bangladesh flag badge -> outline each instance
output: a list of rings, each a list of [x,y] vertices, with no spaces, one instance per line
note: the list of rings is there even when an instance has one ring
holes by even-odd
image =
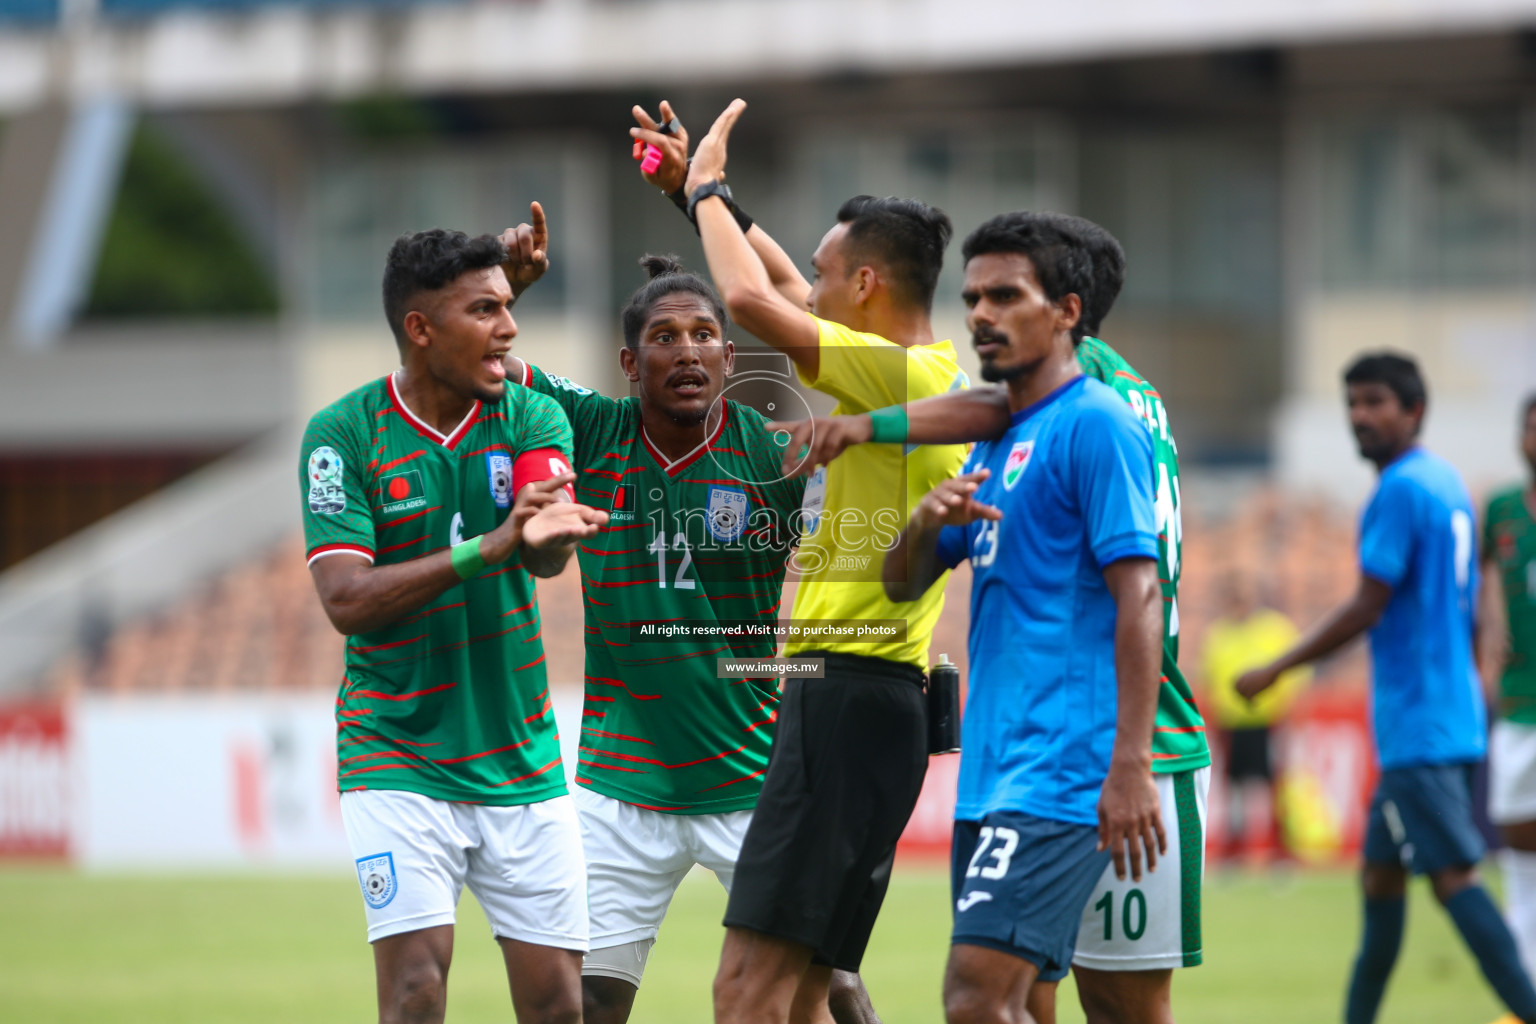
[[[1023,474],[1031,458],[1034,446],[1034,439],[1026,441],[1016,442],[1010,451],[1006,460],[1003,472],[1003,482],[1005,489],[1011,491]]]
[[[384,503],[381,510],[387,514],[425,506],[426,500],[421,474],[418,470],[410,469],[383,477],[380,482]]]

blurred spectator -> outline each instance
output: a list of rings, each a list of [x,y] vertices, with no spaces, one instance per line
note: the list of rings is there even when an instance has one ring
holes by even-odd
[[[1210,624],[1203,647],[1204,673],[1215,722],[1225,743],[1225,772],[1227,781],[1226,836],[1214,839],[1212,849],[1230,856],[1280,851],[1283,832],[1277,828],[1271,732],[1309,680],[1310,670],[1291,671],[1251,703],[1234,691],[1234,682],[1245,670],[1264,665],[1290,647],[1299,634],[1294,624],[1282,613],[1266,605],[1252,574],[1232,570],[1223,583],[1222,613]]]

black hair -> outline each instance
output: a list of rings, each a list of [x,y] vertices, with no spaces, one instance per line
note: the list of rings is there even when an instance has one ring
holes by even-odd
[[[899,301],[931,311],[946,249],[954,233],[950,218],[941,210],[915,199],[858,195],[844,202],[837,212],[837,222],[848,225],[845,244],[851,267],[869,264],[878,265],[889,277],[893,294]]]
[[[1090,300],[1093,290],[1093,263],[1086,240],[1063,216],[1017,211],[996,216],[983,223],[963,241],[962,256],[967,263],[976,256],[998,253],[1016,253],[1029,258],[1045,296],[1052,302],[1060,302],[1069,294],[1079,295],[1083,310],[1072,330],[1073,341],[1078,343],[1084,336]]]
[[[1055,213],[1041,215],[1049,221],[1060,225],[1081,238],[1091,262],[1091,286],[1089,294],[1081,296],[1083,304],[1081,319],[1084,336],[1099,337],[1103,322],[1113,307],[1124,285],[1126,262],[1124,249],[1114,235],[1097,223],[1079,216]]]
[[[500,265],[506,258],[505,249],[496,238],[488,234],[472,238],[461,231],[437,228],[398,237],[387,255],[382,289],[385,316],[398,344],[403,347],[407,341],[403,324],[413,301],[421,292],[441,290],[467,271],[488,269]]]
[[[1411,410],[1414,406],[1427,407],[1427,390],[1418,366],[1411,356],[1384,350],[1361,354],[1344,372],[1343,379],[1346,386],[1369,383],[1381,383],[1393,392],[1405,410]]]
[[[686,293],[698,296],[708,304],[719,323],[723,339],[729,322],[724,303],[713,286],[697,274],[687,271],[676,255],[645,254],[638,262],[648,271],[650,279],[633,293],[621,312],[621,322],[625,345],[632,349],[637,348],[646,323],[655,304],[667,296],[678,293]]]

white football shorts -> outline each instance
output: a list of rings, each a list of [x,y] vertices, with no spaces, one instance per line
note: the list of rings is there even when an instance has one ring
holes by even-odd
[[[1103,971],[1137,971],[1196,966],[1202,962],[1201,908],[1208,792],[1211,770],[1209,766],[1185,772],[1154,775],[1159,793],[1161,815],[1168,847],[1154,872],[1143,871],[1141,882],[1116,879],[1113,864],[1107,866],[1084,910],[1072,965]]]
[[[584,952],[588,949],[587,882],[577,813],[569,795],[517,806],[491,806],[444,801],[406,791],[366,790],[341,794],[341,812],[363,895],[370,943],[400,933],[453,923],[460,894],[466,883],[481,905],[496,937]]]
[[[695,815],[666,813],[646,809],[576,786],[572,797],[578,810],[587,867],[592,949],[596,950],[655,938],[675,890],[695,863],[710,869],[729,892],[741,844],[751,820],[751,810]]]
[[[1536,726],[1499,719],[1492,726],[1489,745],[1489,815],[1494,824],[1507,825],[1536,820]]]

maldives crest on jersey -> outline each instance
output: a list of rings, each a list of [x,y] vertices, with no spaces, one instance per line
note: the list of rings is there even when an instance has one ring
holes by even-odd
[[[711,486],[709,493],[707,519],[711,534],[717,541],[730,542],[739,539],[745,526],[748,510],[748,500],[746,494],[740,490]]]
[[[397,893],[398,884],[391,851],[357,859],[356,863],[359,880],[365,902],[373,909],[381,909],[389,904]]]
[[[1003,471],[1003,484],[1006,490],[1011,491],[1024,472],[1031,458],[1035,442],[1032,440],[1016,442],[1010,451],[1005,463]]]
[[[509,453],[492,451],[485,454],[487,471],[491,495],[496,506],[500,508],[509,508],[512,502],[513,461]]]
[[[309,484],[308,507],[313,514],[332,515],[346,511],[346,498],[343,477],[343,460],[335,450],[327,445],[315,449],[310,455],[307,468]]]

